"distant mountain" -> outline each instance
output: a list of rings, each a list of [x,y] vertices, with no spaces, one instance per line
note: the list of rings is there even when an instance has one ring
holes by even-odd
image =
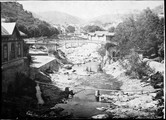
[[[112,23],[118,23],[122,21],[126,18],[130,16],[132,13],[134,16],[140,13],[140,11],[136,10],[132,11],[131,13],[119,14],[108,14],[97,17],[90,20],[89,19],[89,23],[99,24]]]
[[[155,7],[152,11],[157,14],[164,14],[164,12],[163,5],[158,5],[160,6]]]
[[[89,23],[94,23],[98,24],[111,23],[116,22],[120,20],[121,20],[121,16],[120,16],[116,14],[107,14],[109,15],[104,15],[97,17],[94,18],[89,21]]]
[[[26,10],[24,10],[23,5],[17,2],[2,2],[1,5],[1,18],[5,19],[4,20],[4,22],[16,22],[17,26],[21,32],[25,33],[26,34],[30,37],[34,37],[47,36],[49,37],[53,35],[57,35],[59,32],[59,31],[48,23],[39,19],[35,18],[34,17],[32,13]]]
[[[52,23],[55,24],[80,24],[84,22],[84,20],[80,18],[70,15],[66,13],[55,11],[46,11],[48,12],[43,12],[33,13],[34,17],[39,18]]]

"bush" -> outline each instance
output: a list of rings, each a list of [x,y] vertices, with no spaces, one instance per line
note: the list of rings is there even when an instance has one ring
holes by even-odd
[[[141,79],[143,76],[147,76],[154,71],[146,64],[146,62],[141,61],[137,53],[135,53],[131,54],[129,57],[128,55],[127,62],[121,61],[120,60],[121,65],[125,70],[126,68],[126,75],[131,75],[133,77]]]
[[[150,76],[151,81],[151,85],[155,88],[163,88],[164,84],[164,82],[163,84],[164,80],[163,82],[164,78],[162,74],[158,72]]]

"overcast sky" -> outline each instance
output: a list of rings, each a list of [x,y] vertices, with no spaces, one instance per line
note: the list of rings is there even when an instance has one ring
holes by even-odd
[[[101,15],[113,13],[121,13],[128,12],[135,9],[141,10],[147,8],[147,7],[152,8],[153,8],[159,5],[164,4],[164,1],[159,1],[155,0],[157,1],[17,1],[22,4],[23,4],[23,8],[29,11],[35,12],[52,11],[58,11],[67,13],[84,19],[88,19],[96,17]]]

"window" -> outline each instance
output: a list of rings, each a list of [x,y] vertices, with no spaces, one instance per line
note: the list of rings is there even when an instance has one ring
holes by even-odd
[[[15,57],[15,44],[13,42],[11,45],[11,59],[14,59]]]
[[[3,47],[3,60],[4,62],[8,60],[8,49],[7,44],[4,44]]]
[[[18,57],[21,57],[21,45],[22,44],[18,43]]]

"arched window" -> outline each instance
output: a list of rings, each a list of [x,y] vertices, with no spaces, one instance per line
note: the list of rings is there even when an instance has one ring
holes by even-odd
[[[22,44],[18,43],[18,57],[21,57],[21,45]]]
[[[11,45],[11,59],[14,59],[15,57],[15,44],[13,42]]]
[[[3,47],[3,60],[4,62],[8,60],[8,48],[7,44],[4,44]]]

